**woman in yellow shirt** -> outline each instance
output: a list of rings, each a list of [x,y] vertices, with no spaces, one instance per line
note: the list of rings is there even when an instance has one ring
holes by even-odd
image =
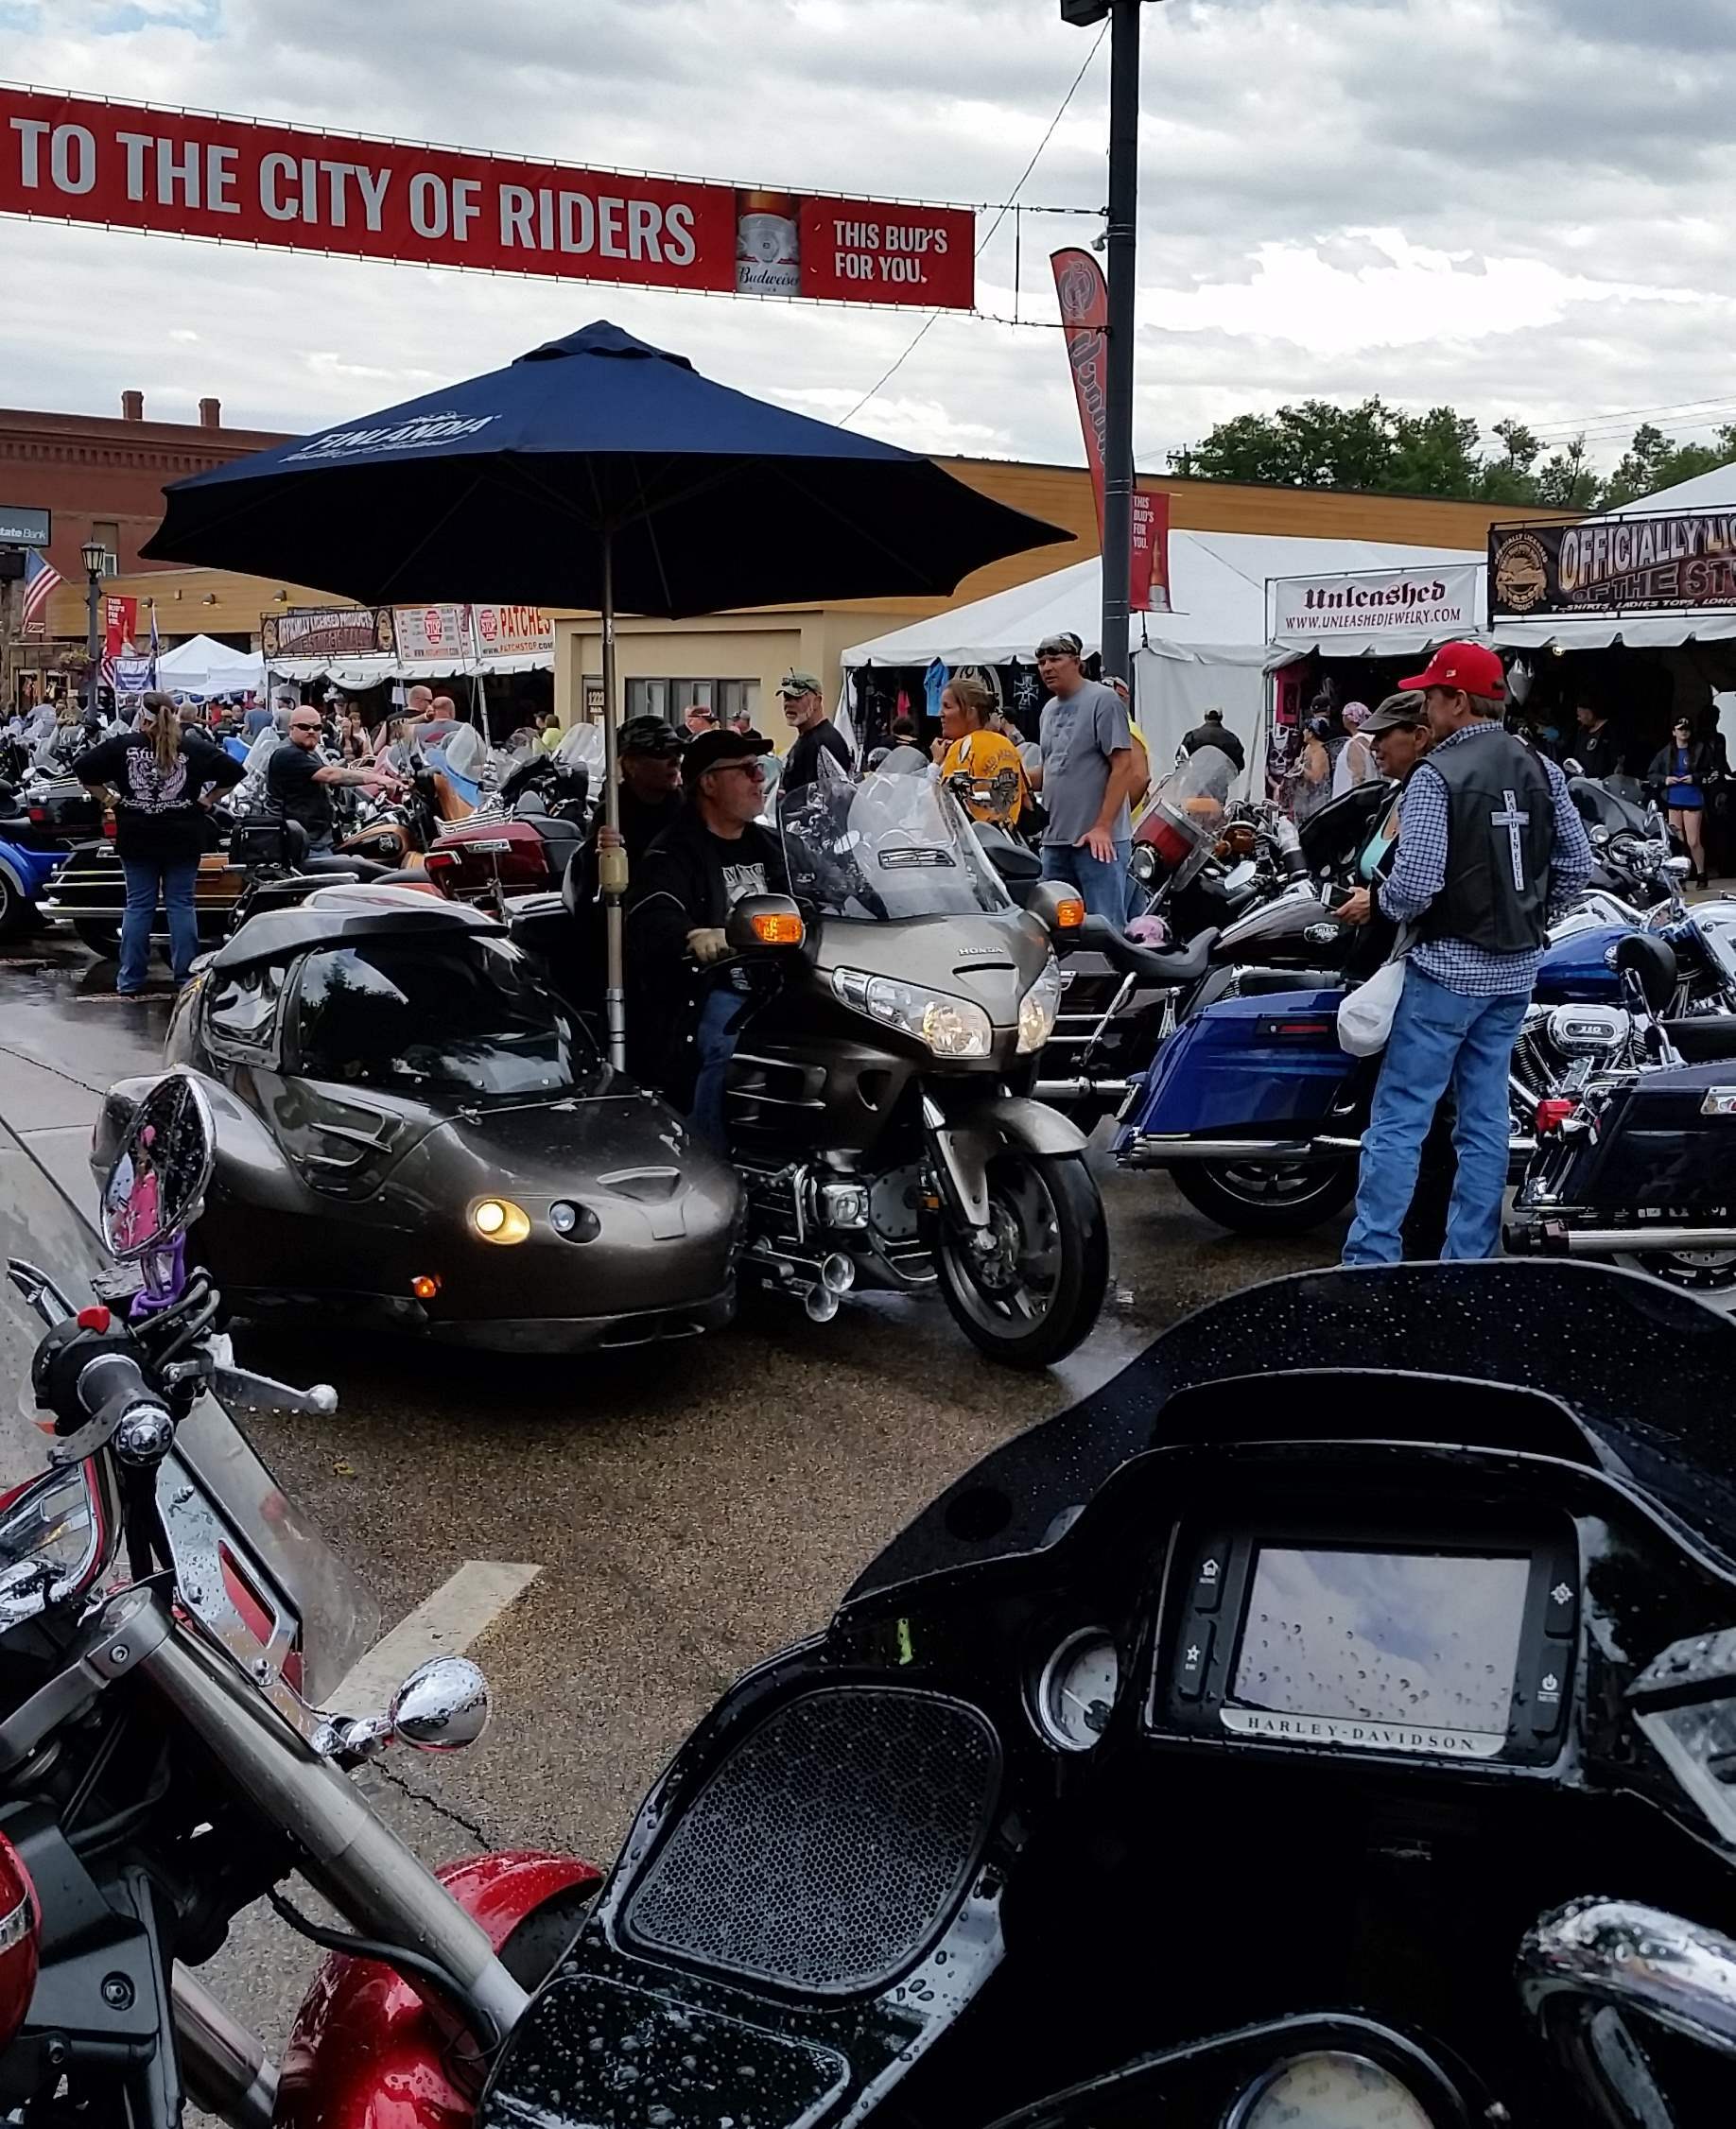
[[[1011,739],[987,726],[995,700],[986,684],[973,675],[959,675],[948,682],[941,699],[942,738],[934,743],[933,751],[943,784],[963,773],[975,785],[984,785],[1011,772],[1004,802],[998,794],[991,801],[964,800],[967,812],[978,821],[995,821],[1009,828],[1016,824],[1029,796],[1029,786],[1017,746]]]

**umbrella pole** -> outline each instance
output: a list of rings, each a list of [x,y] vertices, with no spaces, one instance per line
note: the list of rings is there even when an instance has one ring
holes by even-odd
[[[626,1067],[623,914],[623,900],[629,880],[626,850],[617,843],[614,849],[604,849],[599,856],[599,879],[605,901],[606,954],[605,1011],[609,1061],[619,1071]],[[602,547],[601,649],[605,770],[604,817],[606,826],[619,838],[620,813],[616,713],[616,655],[612,532],[604,528]]]

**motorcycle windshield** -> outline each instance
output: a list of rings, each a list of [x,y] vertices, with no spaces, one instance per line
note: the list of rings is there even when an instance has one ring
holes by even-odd
[[[987,860],[963,810],[949,793],[922,776],[879,771],[859,783],[826,775],[778,801],[778,822],[792,892],[824,917],[871,922],[997,913],[1015,908],[1000,877]]]
[[[1216,747],[1203,747],[1184,758],[1157,788],[1136,832],[1136,839],[1154,848],[1167,866],[1171,892],[1178,891],[1191,881],[1210,857],[1224,822],[1230,788],[1238,771],[1230,758]]]
[[[1633,1482],[1709,1548],[1736,1564],[1736,1438],[1723,1419],[1736,1365],[1736,1323],[1635,1272],[1585,1265],[1500,1260],[1299,1274],[1254,1286],[1183,1319],[1088,1399],[991,1453],[913,1521],[859,1580],[847,1601],[878,1594],[913,1579],[991,1558],[1036,1552],[1054,1541],[1120,1467],[1139,1455],[1186,1443],[1283,1442],[1314,1439],[1407,1440],[1405,1376],[1428,1375],[1463,1384],[1463,1424],[1453,1442],[1588,1463]],[[1513,1439],[1513,1400],[1476,1398],[1484,1384],[1531,1392],[1526,1440]],[[1167,1415],[1173,1400],[1205,1385],[1236,1383],[1221,1399],[1189,1397],[1186,1422]],[[1347,1371],[1345,1393],[1335,1398],[1319,1377]],[[1306,1387],[1281,1378],[1307,1373]],[[1262,1396],[1257,1378],[1275,1377]]]
[[[220,1511],[240,1544],[292,1601],[301,1619],[304,1690],[315,1702],[331,1690],[374,1641],[379,1621],[377,1604],[305,1515],[290,1501],[217,1400],[202,1395],[178,1429],[175,1455]],[[25,1262],[48,1277],[73,1311],[95,1300],[92,1281],[108,1264],[95,1234],[18,1139],[0,1122],[0,1260]],[[0,1497],[47,1470],[46,1421],[36,1406],[30,1384],[31,1359],[47,1324],[9,1278],[0,1276]]]

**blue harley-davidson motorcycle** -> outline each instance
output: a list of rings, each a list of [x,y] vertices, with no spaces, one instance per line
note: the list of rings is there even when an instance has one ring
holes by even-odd
[[[65,850],[39,850],[0,839],[0,938],[27,928],[37,918],[36,902],[54,872],[65,860]]]
[[[1345,992],[1338,986],[1221,997],[1187,1013],[1129,1093],[1116,1132],[1115,1156],[1124,1168],[1167,1169],[1187,1200],[1218,1224],[1239,1232],[1271,1236],[1303,1233],[1341,1210],[1355,1193],[1361,1142],[1380,1060],[1352,1058],[1338,1046],[1336,1015]],[[1569,922],[1546,951],[1512,1068],[1513,1157],[1521,1166],[1535,1149],[1536,1105],[1550,1092],[1566,1053],[1555,1013],[1576,1006],[1619,1004],[1622,986],[1609,956],[1632,924]]]

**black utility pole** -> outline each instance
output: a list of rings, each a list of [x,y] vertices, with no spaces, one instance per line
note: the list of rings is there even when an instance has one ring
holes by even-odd
[[[1145,0],[1060,0],[1063,19],[1084,27],[1112,15],[1106,268],[1108,306],[1101,649],[1103,674],[1130,678],[1128,648],[1133,502],[1135,473],[1133,438],[1141,11]]]

